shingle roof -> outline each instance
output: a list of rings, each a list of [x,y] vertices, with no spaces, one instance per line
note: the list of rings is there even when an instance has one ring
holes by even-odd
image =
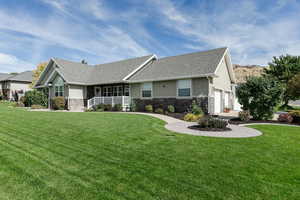
[[[11,74],[4,73],[0,73],[0,81],[6,80],[8,78],[12,76]]]
[[[27,71],[20,73],[16,75],[8,77],[6,80],[14,81],[27,82],[32,82],[33,78],[33,71]]]
[[[162,80],[167,80],[192,77],[210,76],[214,76],[218,65],[226,52],[227,48],[220,48],[212,50],[162,58],[154,60],[125,80],[131,82],[155,81]],[[124,78],[126,77],[134,71],[146,61],[153,57],[154,55],[144,56],[110,63],[95,65],[89,65],[56,58],[52,59],[57,64],[57,70],[63,77],[67,83],[87,85],[108,84],[122,82],[124,82]]]
[[[28,82],[32,82],[33,76],[33,71],[26,71],[21,73],[20,73],[16,75],[1,73],[0,74],[0,81],[11,81]]]
[[[68,83],[78,83],[90,85],[103,84],[109,83],[122,82],[124,77],[125,77],[137,68],[147,60],[154,55],[149,55],[147,56],[139,57],[110,63],[95,65],[89,65],[80,63],[72,62],[66,60],[55,58],[54,60],[58,66],[58,70],[63,76]]]
[[[135,82],[142,81],[147,81],[164,80],[191,77],[206,75],[210,75],[214,74],[216,70],[218,65],[222,58],[227,48],[220,48],[212,50],[206,51],[175,56],[162,58],[157,60],[145,67],[130,78],[129,81]]]

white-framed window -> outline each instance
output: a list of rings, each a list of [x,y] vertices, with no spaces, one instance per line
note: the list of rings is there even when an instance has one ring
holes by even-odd
[[[177,95],[180,97],[190,97],[191,95],[191,79],[186,79],[182,80],[178,80],[177,83]]]
[[[55,96],[58,97],[63,97],[64,95],[64,86],[55,86]]]
[[[64,83],[63,79],[59,76],[57,76],[54,81],[54,93],[56,97],[63,97],[64,95]]]
[[[143,83],[142,86],[142,97],[147,98],[151,98],[152,96],[152,82],[146,82],[148,83]]]
[[[103,95],[106,96],[112,96],[112,87],[103,87]]]
[[[114,86],[113,89],[113,96],[122,96],[123,94],[123,86]]]
[[[130,94],[130,90],[129,85],[125,85],[124,88],[124,96],[129,96]]]

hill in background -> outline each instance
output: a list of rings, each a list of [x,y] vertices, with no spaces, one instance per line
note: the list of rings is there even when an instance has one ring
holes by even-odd
[[[237,83],[241,83],[246,82],[247,78],[247,77],[254,76],[261,76],[265,67],[264,66],[254,65],[244,65],[244,66],[236,64],[233,64],[233,66]]]

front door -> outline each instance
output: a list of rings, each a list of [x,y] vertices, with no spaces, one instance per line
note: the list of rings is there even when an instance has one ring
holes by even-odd
[[[94,88],[95,92],[95,96],[97,97],[101,97],[101,87],[96,87]]]

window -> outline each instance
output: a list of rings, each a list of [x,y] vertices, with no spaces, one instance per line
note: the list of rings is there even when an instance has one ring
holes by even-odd
[[[129,96],[129,85],[125,85],[124,88],[124,96]]]
[[[177,82],[177,86],[178,96],[181,97],[187,97],[191,96],[191,80],[189,79],[185,79],[187,80],[178,80]]]
[[[57,97],[62,96],[63,98],[64,94],[64,83],[63,79],[59,76],[57,76],[53,82],[55,95]]]
[[[149,83],[143,83],[142,86],[142,97],[149,97],[147,98],[152,97],[152,84],[151,82]]]
[[[112,87],[103,87],[103,95],[106,96],[112,96]]]
[[[57,97],[61,96],[62,98],[64,95],[64,86],[55,86],[55,96]]]
[[[114,86],[113,89],[113,96],[123,96],[123,86]]]

